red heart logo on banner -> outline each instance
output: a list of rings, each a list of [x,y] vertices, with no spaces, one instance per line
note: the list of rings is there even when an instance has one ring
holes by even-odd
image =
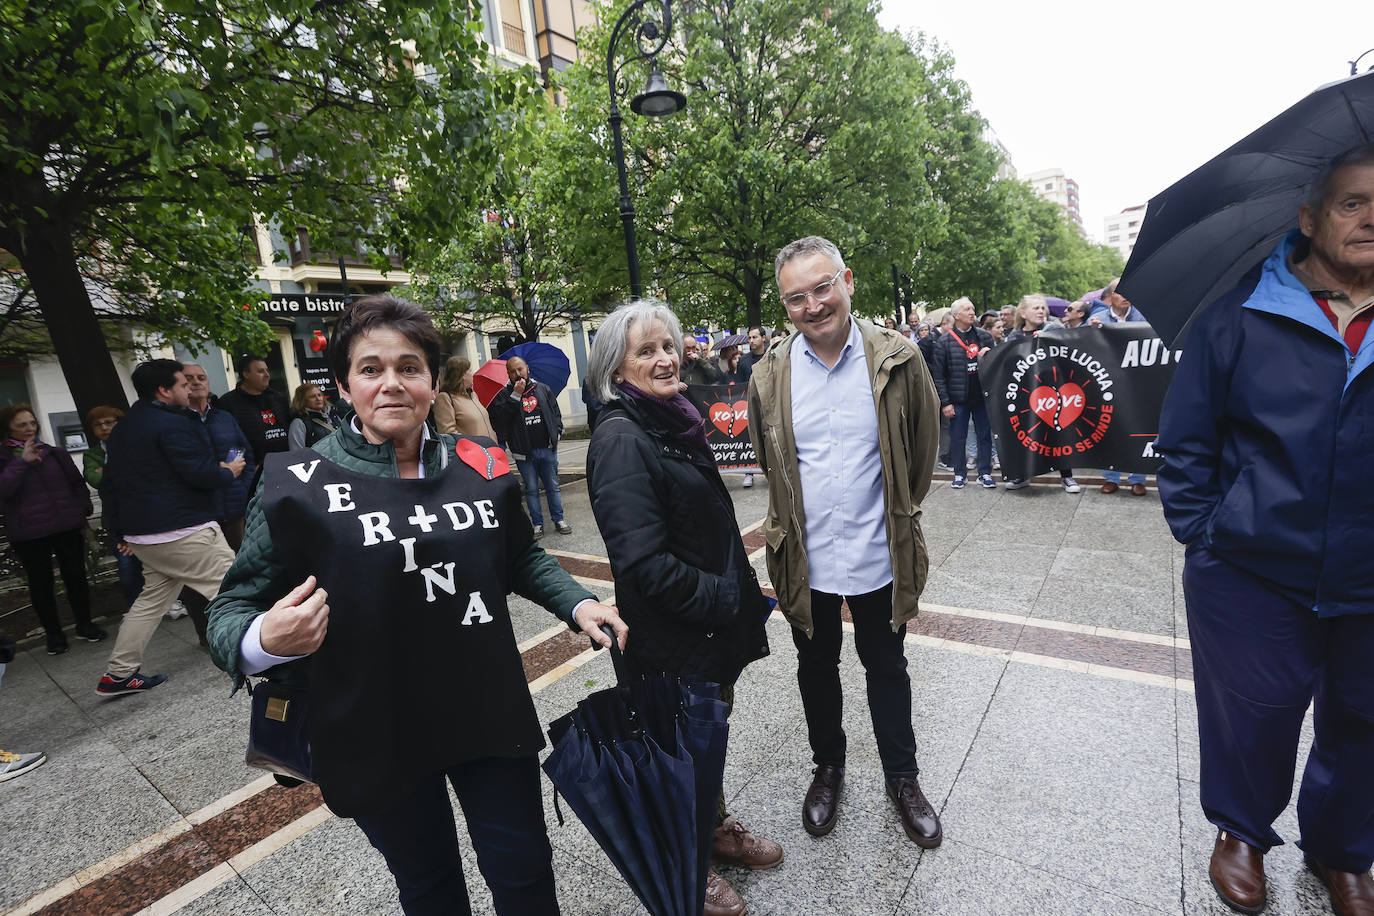
[[[1073,424],[1083,412],[1085,401],[1083,389],[1076,382],[1068,382],[1056,388],[1046,385],[1039,386],[1031,393],[1030,404],[1037,416],[1048,425],[1057,430],[1064,430]]]
[[[748,406],[746,401],[740,400],[729,404],[718,401],[708,407],[709,418],[712,424],[723,433],[729,436],[737,436],[748,428]]]

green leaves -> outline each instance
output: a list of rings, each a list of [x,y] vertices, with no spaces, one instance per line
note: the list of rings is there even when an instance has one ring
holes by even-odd
[[[39,269],[30,252],[39,239],[63,239],[100,302],[82,304],[95,334],[94,308],[106,319],[132,320],[186,342],[211,338],[227,345],[264,339],[268,330],[244,304],[254,293],[258,253],[247,230],[257,219],[293,232],[304,225],[324,248],[362,246],[371,252],[419,250],[473,212],[495,166],[505,109],[538,91],[529,75],[487,69],[475,0],[399,0],[362,4],[346,0],[143,0],[115,6],[100,0],[0,0],[0,245],[14,253],[23,269]]]

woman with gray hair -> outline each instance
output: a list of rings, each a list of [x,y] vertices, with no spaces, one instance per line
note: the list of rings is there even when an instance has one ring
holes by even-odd
[[[604,540],[616,584],[617,607],[634,634],[624,653],[633,676],[662,674],[698,677],[721,684],[721,699],[732,705],[735,682],[745,665],[769,653],[764,625],[770,609],[742,543],[732,501],[713,460],[702,416],[680,391],[679,374],[682,335],[678,319],[665,304],[640,299],[616,309],[598,329],[588,364],[591,389],[606,405],[591,440],[586,463],[593,511]],[[781,846],[753,834],[725,811],[723,792],[718,802],[712,860],[750,869],[769,868],[783,861]],[[738,916],[745,908],[738,894],[713,869],[708,876],[706,914]]]

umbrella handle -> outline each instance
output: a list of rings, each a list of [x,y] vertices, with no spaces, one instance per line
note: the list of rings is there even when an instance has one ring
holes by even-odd
[[[618,646],[616,635],[609,624],[602,624],[599,629],[610,639],[610,651],[617,680],[621,685],[627,685],[630,680],[627,672],[622,650]]]

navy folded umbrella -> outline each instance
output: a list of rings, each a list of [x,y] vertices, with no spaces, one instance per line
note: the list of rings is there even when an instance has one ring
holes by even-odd
[[[721,789],[728,732],[727,710],[714,683],[671,677],[628,679],[619,649],[613,646],[612,653],[619,685],[589,694],[572,711],[551,723],[548,731],[553,749],[542,765],[556,790],[555,806],[560,793],[645,906],[654,916],[698,916],[703,911],[717,799]]]
[[[550,388],[556,396],[566,388],[571,372],[570,364],[565,353],[559,348],[543,342],[531,341],[514,346],[500,354],[500,359],[507,360],[513,357],[519,357],[527,363],[532,377]]]
[[[1284,234],[1296,225],[1298,209],[1315,174],[1335,155],[1374,138],[1374,73],[1368,73],[1323,86],[1149,201],[1144,221],[1118,289],[1140,309],[1165,342],[1179,341],[1193,316],[1235,285],[1245,273],[1265,257]]]

